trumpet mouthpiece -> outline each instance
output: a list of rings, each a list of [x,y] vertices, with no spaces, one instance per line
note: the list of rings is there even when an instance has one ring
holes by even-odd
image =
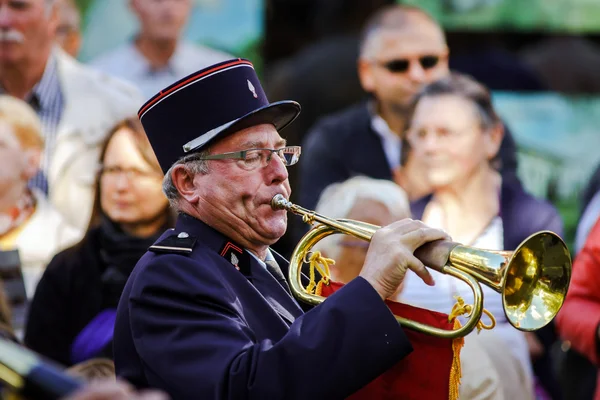
[[[293,205],[281,194],[277,194],[272,198],[271,203],[271,207],[275,210],[287,210]]]

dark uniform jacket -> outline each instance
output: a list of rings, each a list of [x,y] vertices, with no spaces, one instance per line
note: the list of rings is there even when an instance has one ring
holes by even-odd
[[[305,314],[280,283],[250,254],[221,234],[198,220],[182,214],[175,229],[166,232],[136,266],[127,284],[118,308],[114,339],[114,351],[117,374],[139,387],[154,387],[164,390],[176,399],[343,399],[375,378],[409,353],[412,348],[403,331],[371,285],[361,278],[357,278],[325,301]],[[287,261],[276,255],[277,260],[287,277]]]

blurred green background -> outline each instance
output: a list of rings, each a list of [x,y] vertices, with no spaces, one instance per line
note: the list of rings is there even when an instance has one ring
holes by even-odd
[[[502,30],[552,31],[573,32],[597,32],[600,27],[600,1],[596,0],[400,0],[399,3],[410,4],[426,9],[447,28],[451,30],[460,29],[484,30],[492,28]]]

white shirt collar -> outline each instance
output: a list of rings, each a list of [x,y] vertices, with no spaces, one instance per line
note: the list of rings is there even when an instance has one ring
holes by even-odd
[[[255,254],[246,249],[247,252],[258,261],[261,266],[266,269],[266,263],[255,255]],[[270,250],[271,249],[267,249],[265,260],[275,260],[274,256],[273,255]]]
[[[369,109],[371,116],[371,127],[376,134],[381,138],[384,152],[389,166],[393,170],[400,166],[402,141],[400,137],[393,131],[392,131],[387,123],[376,111],[374,103],[369,103]]]

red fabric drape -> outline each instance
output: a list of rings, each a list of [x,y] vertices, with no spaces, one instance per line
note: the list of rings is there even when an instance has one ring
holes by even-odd
[[[451,399],[457,397],[460,374],[459,354],[463,339],[452,340],[439,338],[405,329],[405,332],[413,347],[414,351],[409,355],[369,384],[351,396],[350,400],[370,400],[379,399],[434,400]],[[443,329],[450,330],[454,328],[454,323],[448,321],[448,315],[387,300],[387,304],[395,315]],[[329,285],[323,285],[320,294],[326,298],[344,285],[330,281]],[[455,370],[452,375],[453,361]]]

